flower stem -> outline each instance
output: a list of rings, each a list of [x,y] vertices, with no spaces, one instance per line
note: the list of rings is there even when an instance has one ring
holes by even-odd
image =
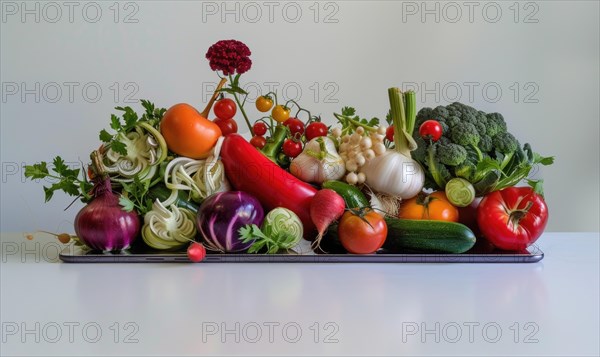
[[[236,93],[234,92],[233,91],[233,95],[236,102],[245,120],[251,134],[251,136],[254,136],[254,134],[252,126],[244,109],[244,107],[242,103],[240,101]],[[230,80],[232,84],[233,82],[231,77],[230,75]]]

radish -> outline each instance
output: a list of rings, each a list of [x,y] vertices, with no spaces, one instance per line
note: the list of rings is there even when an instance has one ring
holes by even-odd
[[[331,189],[322,189],[316,193],[312,200],[310,207],[310,216],[318,231],[318,235],[314,244],[317,248],[325,232],[329,225],[342,216],[345,210],[345,201],[341,196]]]

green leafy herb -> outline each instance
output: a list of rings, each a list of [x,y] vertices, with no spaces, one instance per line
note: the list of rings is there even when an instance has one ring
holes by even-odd
[[[239,229],[239,234],[241,235],[243,243],[254,242],[248,250],[248,253],[256,253],[264,250],[268,254],[276,254],[281,248],[281,242],[287,240],[289,235],[284,232],[278,232],[270,236],[264,233],[258,226],[253,224],[254,225],[247,225]]]
[[[151,184],[151,180],[145,180],[141,181],[138,176],[134,176],[133,181],[129,183],[122,182],[124,194],[121,195],[119,199],[119,203],[125,211],[130,212],[135,209],[142,215],[146,213],[152,209],[152,198],[147,197]]]
[[[116,132],[113,134],[104,129],[99,132],[99,139],[106,145],[104,146],[111,149],[115,152],[124,156],[127,155],[127,147],[123,142],[123,137],[133,130],[141,122],[146,122],[157,128],[158,124],[167,110],[164,108],[156,108],[154,104],[147,100],[141,100],[142,107],[146,110],[140,118],[138,115],[131,107],[116,107],[115,109],[123,113],[120,117],[112,113],[111,117],[110,128]]]
[[[88,181],[84,170],[76,169],[71,169],[60,156],[56,156],[52,163],[53,167],[49,171],[47,162],[41,162],[37,164],[25,166],[25,177],[32,180],[43,179],[52,179],[58,181],[49,186],[44,186],[45,200],[47,203],[53,196],[55,191],[59,190],[64,192],[71,196],[81,196],[83,202],[87,202],[91,201],[91,197],[90,192],[94,185]],[[82,178],[79,177],[81,173]]]

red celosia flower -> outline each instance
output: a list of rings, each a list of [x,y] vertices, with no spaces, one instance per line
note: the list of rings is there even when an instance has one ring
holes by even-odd
[[[231,75],[236,73],[243,74],[251,68],[252,62],[249,57],[252,53],[245,44],[236,40],[221,40],[211,46],[206,53],[206,57],[209,61],[211,69],[215,71],[222,71],[224,75]]]

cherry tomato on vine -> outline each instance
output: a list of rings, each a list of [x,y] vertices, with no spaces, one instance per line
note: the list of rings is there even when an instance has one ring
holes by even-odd
[[[237,109],[236,103],[232,99],[228,98],[224,98],[216,102],[213,108],[214,113],[218,118],[223,119],[229,119],[233,118],[236,113]]]
[[[236,121],[232,119],[225,119],[217,118],[213,120],[213,122],[218,125],[221,130],[223,136],[234,133],[237,133],[238,129],[238,127]]]
[[[272,108],[273,104],[273,100],[269,97],[265,96],[259,96],[256,100],[255,104],[258,111],[263,112],[263,113],[268,111]]]
[[[287,156],[291,158],[294,158],[298,156],[302,151],[302,144],[298,141],[296,141],[292,139],[286,139],[283,144],[282,149],[283,153]]]
[[[388,230],[386,222],[379,214],[374,211],[370,210],[371,211],[355,213],[351,211],[346,211],[340,220],[338,228],[339,239],[344,248],[350,253],[357,254],[368,254],[373,253],[379,249],[384,243],[386,239]]]
[[[441,138],[442,134],[442,126],[438,121],[434,120],[427,120],[420,125],[419,132],[420,135],[423,139],[427,140],[431,139],[433,141],[437,141]]]
[[[286,107],[282,105],[278,105],[273,108],[272,113],[271,113],[274,120],[280,123],[282,123],[286,121],[290,116],[290,108]]]
[[[388,127],[386,131],[386,139],[391,142],[395,141],[394,140],[394,126],[392,125]]]
[[[256,135],[250,140],[250,144],[260,150],[261,149],[266,145],[266,139],[262,136]]]
[[[288,127],[290,130],[292,137],[293,137],[297,134],[301,135],[304,134],[305,129],[302,121],[296,118],[290,118],[285,121],[284,121],[283,125]]]
[[[328,128],[327,127],[324,123],[320,122],[312,122],[307,126],[305,134],[308,141],[312,140],[312,139],[317,137],[326,136],[328,132]]]
[[[255,135],[262,136],[267,132],[267,127],[265,123],[261,122],[256,122],[253,126],[253,131]]]

